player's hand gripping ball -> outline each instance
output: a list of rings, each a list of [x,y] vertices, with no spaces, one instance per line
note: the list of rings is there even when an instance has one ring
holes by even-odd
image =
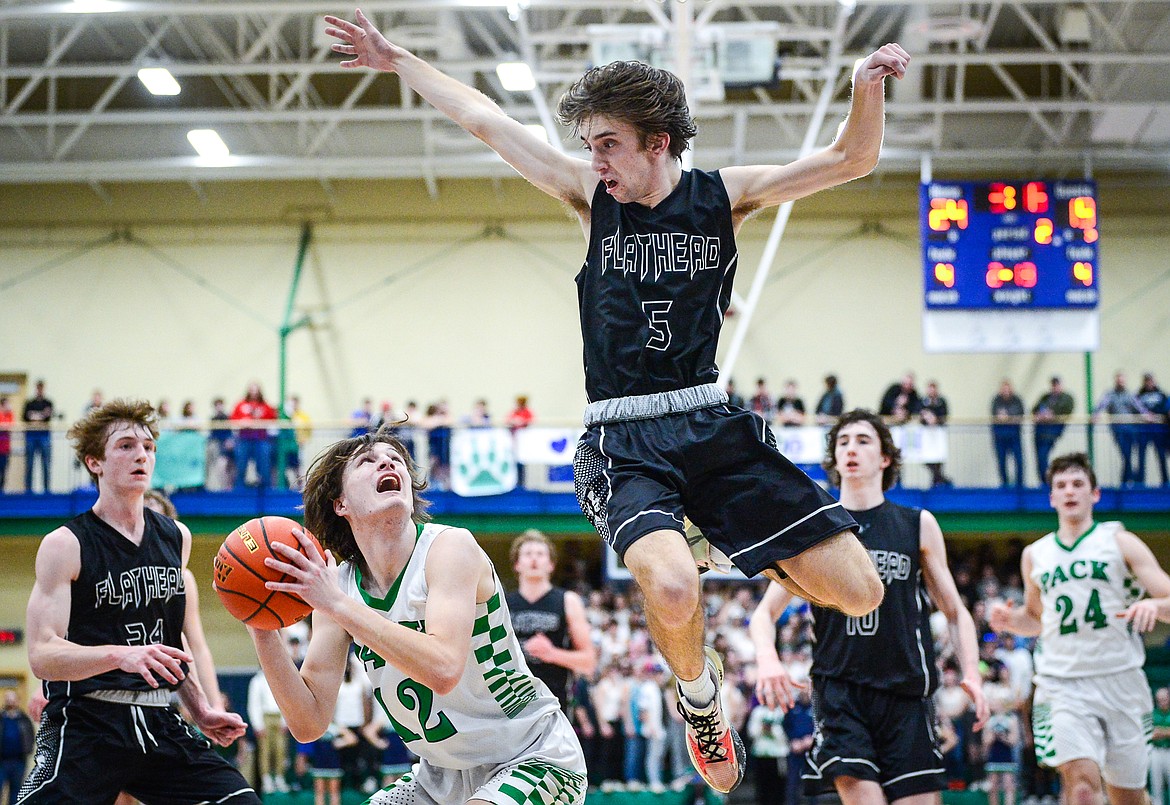
[[[269,557],[285,561],[271,550],[272,543],[281,542],[304,553],[293,529],[301,530],[323,555],[323,550],[315,537],[293,519],[276,516],[266,516],[250,520],[232,531],[225,540],[214,560],[213,586],[225,607],[233,617],[252,627],[265,630],[275,630],[292,625],[307,616],[312,608],[301,598],[293,593],[269,590],[264,586],[267,581],[288,581],[292,578],[265,565],[264,560]]]

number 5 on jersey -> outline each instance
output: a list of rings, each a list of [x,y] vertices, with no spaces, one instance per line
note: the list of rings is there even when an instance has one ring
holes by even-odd
[[[647,344],[648,348],[660,351],[667,350],[671,342],[671,332],[667,316],[674,302],[667,300],[661,301],[643,301],[642,306],[643,310],[648,319],[650,334],[650,338]]]

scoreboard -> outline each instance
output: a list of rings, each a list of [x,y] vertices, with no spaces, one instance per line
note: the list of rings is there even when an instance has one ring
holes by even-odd
[[[1023,181],[955,182],[933,181],[920,186],[920,215],[923,250],[925,305],[928,310],[1092,310],[1098,306],[1098,226],[1096,186],[1094,181]]]

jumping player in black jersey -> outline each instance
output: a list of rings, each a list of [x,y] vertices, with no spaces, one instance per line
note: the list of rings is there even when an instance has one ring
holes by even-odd
[[[556,563],[555,547],[541,531],[531,529],[514,538],[510,550],[510,557],[519,582],[518,590],[508,593],[507,600],[514,631],[522,644],[525,656],[533,675],[545,682],[566,711],[572,674],[591,676],[596,668],[597,653],[593,644],[583,602],[577,593],[552,585],[551,579]]]
[[[978,668],[978,643],[973,620],[963,605],[947,565],[944,539],[936,519],[929,511],[894,504],[883,495],[897,480],[902,457],[881,417],[860,408],[843,415],[830,431],[824,466],[831,480],[841,486],[841,502],[859,524],[858,533],[887,589],[880,607],[860,617],[814,606],[813,699],[816,730],[804,777],[814,789],[831,780],[845,805],[933,805],[947,785],[936,732],[932,696],[939,681],[929,620],[932,602],[946,617],[962,676],[962,685],[975,704],[977,730],[989,716]],[[753,614],[749,628],[757,651],[757,694],[765,704],[786,709],[793,704],[796,686],[777,655],[775,623],[792,597],[791,593],[773,582]]]
[[[148,402],[115,400],[87,414],[69,430],[79,458],[99,488],[95,507],[47,535],[38,550],[35,582],[27,610],[30,667],[43,682],[47,699],[37,740],[36,763],[20,792],[20,805],[107,804],[123,789],[145,803],[255,805],[261,801],[236,769],[214,752],[207,738],[226,746],[245,733],[244,720],[206,700],[182,634],[196,614],[187,608],[183,575],[192,542],[188,528],[143,506],[155,464],[156,417]],[[175,690],[203,735],[199,735],[183,721],[169,699]]]
[[[737,166],[714,172],[684,171],[680,159],[696,131],[680,80],[668,72],[630,61],[591,69],[562,97],[557,116],[579,134],[591,161],[573,158],[531,133],[481,93],[444,74],[385,38],[359,10],[356,24],[328,15],[326,32],[340,40],[332,49],[352,58],[341,65],[395,72],[405,85],[490,147],[537,188],[567,204],[577,215],[588,242],[587,258],[577,278],[589,405],[574,464],[578,501],[601,536],[620,554],[643,592],[651,637],[678,678],[691,760],[710,786],[723,793],[733,789],[743,777],[743,746],[723,715],[717,694],[723,671],[717,654],[703,648],[704,628],[698,569],[684,534],[684,514],[749,577],[764,572],[803,595],[856,616],[869,613],[881,602],[882,585],[852,530],[856,525],[840,506],[779,454],[769,429],[752,414],[729,406],[718,381],[715,351],[737,264],[735,232],[750,214],[865,175],[876,165],[883,134],[885,76],[904,74],[910,57],[898,44],[887,44],[857,63],[850,114],[834,144],[788,165]]]

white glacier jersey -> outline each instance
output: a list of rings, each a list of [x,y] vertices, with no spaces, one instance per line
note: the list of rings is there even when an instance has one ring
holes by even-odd
[[[556,699],[545,685],[530,673],[512,627],[503,589],[494,573],[495,591],[488,601],[477,605],[470,652],[462,677],[451,693],[439,694],[403,673],[367,647],[358,644],[358,652],[374,688],[374,696],[409,749],[434,767],[462,770],[488,765],[502,765],[517,758],[534,756],[574,772],[585,772],[581,748]],[[435,538],[449,527],[436,524],[420,526],[412,557],[384,599],[373,598],[361,588],[361,571],[349,561],[338,569],[343,592],[379,612],[385,619],[424,632],[428,589],[425,573],[426,558]]]
[[[1115,522],[1097,523],[1071,546],[1064,546],[1051,532],[1029,548],[1032,561],[1031,578],[1039,586],[1043,603],[1042,630],[1035,652],[1036,675],[1060,678],[1075,678],[1115,673],[1143,667],[1145,655],[1142,637],[1131,630],[1129,621],[1116,616],[1145,594],[1130,572],[1116,539],[1123,524]]]

